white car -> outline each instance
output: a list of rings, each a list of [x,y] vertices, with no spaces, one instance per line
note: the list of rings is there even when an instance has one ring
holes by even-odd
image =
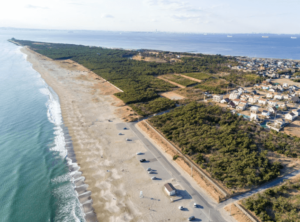
[[[183,206],[179,206],[178,208],[179,210],[183,210]]]
[[[137,155],[143,155],[143,153],[142,152],[138,152],[138,153],[135,154]]]
[[[198,206],[197,202],[196,204],[195,202],[193,206],[195,207],[193,208],[195,208],[199,207]]]
[[[154,180],[157,179],[155,176],[150,179]]]

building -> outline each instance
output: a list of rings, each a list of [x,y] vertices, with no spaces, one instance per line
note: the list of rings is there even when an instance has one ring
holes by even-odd
[[[229,99],[233,100],[236,99],[240,98],[240,94],[236,92],[232,92],[229,97]]]
[[[223,96],[221,95],[214,95],[213,97],[213,101],[216,102],[221,102],[221,101],[223,98]]]
[[[227,105],[230,101],[230,99],[229,98],[226,98],[222,99],[220,103],[224,103],[222,104],[226,103]]]
[[[258,103],[262,105],[267,105],[268,100],[260,98],[259,100],[258,98]]]
[[[233,102],[236,106],[240,103],[240,99],[236,99],[232,100]]]
[[[300,114],[300,109],[295,109],[297,110],[292,110],[292,114],[293,113],[297,116],[299,116]]]
[[[285,119],[292,121],[298,117],[292,112],[289,112],[291,113],[287,113],[285,116]]]
[[[286,108],[286,103],[284,102],[277,102],[277,106],[281,108]]]
[[[273,98],[273,93],[267,93],[266,97],[269,98]]]
[[[297,96],[292,96],[291,99],[292,102],[297,103],[299,102],[299,97]]]
[[[277,102],[273,100],[269,100],[268,103],[269,106],[276,106],[277,104]]]
[[[270,115],[269,111],[265,110],[263,110],[261,114],[263,114],[261,115],[267,118],[271,117],[270,116]]]
[[[277,108],[274,106],[270,107],[269,106],[268,112],[269,110],[269,113],[273,114],[277,113]]]
[[[282,100],[283,98],[282,94],[278,93],[276,95],[275,93],[274,99]]]
[[[287,100],[291,98],[290,95],[287,94],[283,96],[283,99]]]
[[[236,107],[237,110],[241,110],[242,111],[246,109],[246,108],[245,104],[241,103]]]
[[[236,106],[234,102],[232,101],[230,101],[227,106],[231,108],[235,108]]]
[[[164,186],[164,188],[166,192],[169,196],[172,196],[176,194],[176,190],[171,183],[166,183]]]

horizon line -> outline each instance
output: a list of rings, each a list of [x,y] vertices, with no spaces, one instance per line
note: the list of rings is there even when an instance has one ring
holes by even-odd
[[[82,29],[51,29],[31,28],[26,28],[8,27],[0,27],[0,29],[16,30],[17,29],[25,30],[40,31],[79,31],[102,32],[114,32],[141,33],[165,33],[184,34],[232,34],[230,35],[239,34],[260,34],[279,35],[300,35],[300,33],[279,33],[255,32],[243,33],[235,32],[237,33],[229,32],[185,32],[165,31],[136,31],[108,30],[102,30]]]

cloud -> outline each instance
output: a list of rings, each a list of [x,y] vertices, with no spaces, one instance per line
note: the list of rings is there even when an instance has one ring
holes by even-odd
[[[50,9],[47,7],[37,6],[29,4],[25,6],[25,8],[32,9]]]
[[[109,14],[104,14],[100,17],[103,18],[114,18],[114,16]]]

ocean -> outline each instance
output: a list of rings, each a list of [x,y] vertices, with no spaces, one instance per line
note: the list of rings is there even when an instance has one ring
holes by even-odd
[[[257,57],[293,59],[300,59],[300,36],[292,40],[290,35],[270,35],[266,40],[259,35],[232,35],[231,39],[227,35],[199,34],[143,33],[86,31],[45,31],[11,30],[0,29],[0,164],[0,222],[36,222],[85,221],[84,214],[81,209],[81,205],[74,190],[73,175],[80,176],[79,168],[76,163],[76,159],[72,155],[72,143],[67,129],[64,125],[61,114],[59,99],[55,92],[47,85],[26,59],[25,55],[20,52],[20,47],[6,41],[11,38],[50,42],[78,44],[116,48],[135,49],[152,49],[182,52],[190,52],[211,54],[234,55]],[[70,173],[71,168],[74,172]]]

